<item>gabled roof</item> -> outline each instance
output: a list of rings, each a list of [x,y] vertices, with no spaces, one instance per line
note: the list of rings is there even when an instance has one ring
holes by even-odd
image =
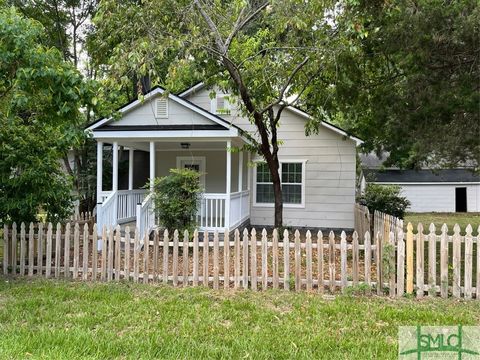
[[[384,170],[364,169],[363,172],[367,182],[396,184],[407,183],[480,183],[480,175],[476,174],[470,170],[466,169],[450,169],[430,170],[426,169],[418,170],[406,170],[392,169]]]
[[[321,121],[321,125],[335,132],[336,133],[349,138],[355,141],[359,145],[363,143],[363,140],[350,134],[346,131],[335,125],[325,121]],[[200,82],[189,88],[184,90],[177,95],[181,97],[186,97],[204,88],[205,86],[204,82]],[[287,109],[307,119],[312,119],[312,116],[306,112],[296,107],[292,106],[288,106]]]
[[[236,129],[239,134],[242,132],[241,129],[218,116],[209,112],[193,103],[175,94],[169,93],[168,98],[173,101],[192,110],[226,129],[230,129],[232,128]],[[121,113],[126,113],[142,105],[156,96],[164,93],[167,91],[159,86],[155,86],[144,96],[144,100],[135,100],[125,105],[117,110]],[[89,125],[86,129],[89,130],[99,130],[100,127],[103,127],[113,120],[112,118],[102,118]]]

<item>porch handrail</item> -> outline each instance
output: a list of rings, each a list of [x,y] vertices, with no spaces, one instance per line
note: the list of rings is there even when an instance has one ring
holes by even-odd
[[[105,225],[108,229],[111,225],[112,227],[117,225],[117,191],[112,191],[105,200],[101,203],[97,204],[97,225],[98,233],[101,234],[103,228]]]
[[[117,211],[117,217],[118,223],[123,223],[127,222],[134,221],[136,217],[136,210],[137,204],[143,202],[144,198],[148,191],[145,189],[136,189],[134,190],[121,190],[117,191],[118,197],[117,204],[118,202]]]
[[[136,216],[136,220],[137,226],[142,237],[143,242],[143,237],[146,231],[150,231],[154,227],[155,223],[154,209],[153,205],[153,197],[151,193],[147,195],[141,204],[137,204]]]

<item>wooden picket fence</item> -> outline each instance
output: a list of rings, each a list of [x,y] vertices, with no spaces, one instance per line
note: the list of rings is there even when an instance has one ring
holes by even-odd
[[[332,231],[325,236],[320,230],[314,235],[309,231],[303,234],[296,230],[292,235],[286,229],[282,235],[275,230],[269,233],[265,229],[259,233],[254,229],[222,234],[196,231],[192,234],[166,231],[140,236],[137,230],[131,233],[129,228],[103,229],[102,237],[97,235],[96,223],[91,229],[86,223],[83,227],[68,224],[64,227],[38,224],[4,227],[2,268],[4,275],[61,277],[94,281],[113,281],[126,280],[169,283],[175,286],[210,286],[215,289],[224,288],[263,290],[270,288],[300,291],[331,292],[357,290],[367,293],[374,291],[379,295],[401,296],[415,292],[417,297],[437,295],[480,299],[480,235],[473,236],[470,224],[465,230],[465,235],[461,235],[459,225],[455,226],[453,235],[449,236],[447,227],[443,226],[439,235],[432,223],[428,234],[424,234],[422,224],[418,225],[417,233],[413,233],[413,226],[409,223],[406,235],[400,227],[396,235],[392,230],[385,242],[378,232],[373,241],[368,230],[361,240],[355,231],[350,237],[343,230],[338,238]]]

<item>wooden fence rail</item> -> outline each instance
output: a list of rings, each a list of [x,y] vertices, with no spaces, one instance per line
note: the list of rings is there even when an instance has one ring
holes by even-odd
[[[150,236],[125,228],[104,229],[98,238],[96,226],[80,225],[23,224],[18,228],[16,224],[3,228],[1,259],[4,276],[30,276],[61,277],[92,281],[109,281],[130,280],[136,282],[161,282],[179,286],[210,286],[215,289],[224,288],[263,290],[270,288],[297,291],[335,292],[358,291],[369,293],[375,289],[378,295],[401,296],[415,293],[416,297],[433,296],[480,299],[480,226],[475,237],[469,224],[462,235],[459,225],[455,225],[453,235],[449,235],[445,224],[438,234],[433,223],[425,235],[423,225],[419,224],[414,234],[412,224],[407,225],[407,234],[400,227],[382,237],[379,233],[372,237],[368,231],[361,237],[355,232],[349,236],[344,230],[339,235],[296,231],[292,234],[285,230],[282,235],[276,231],[236,230],[232,233],[205,232],[199,233],[156,231]]]

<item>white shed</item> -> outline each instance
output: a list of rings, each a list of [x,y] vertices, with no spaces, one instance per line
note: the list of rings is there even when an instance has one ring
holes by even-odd
[[[416,212],[480,212],[480,176],[468,169],[451,169],[431,170],[427,169],[417,170],[408,170],[390,169],[386,170],[376,169],[364,169],[362,182],[373,183],[385,185],[399,185],[402,189],[402,195],[406,197],[411,203],[409,211]]]

